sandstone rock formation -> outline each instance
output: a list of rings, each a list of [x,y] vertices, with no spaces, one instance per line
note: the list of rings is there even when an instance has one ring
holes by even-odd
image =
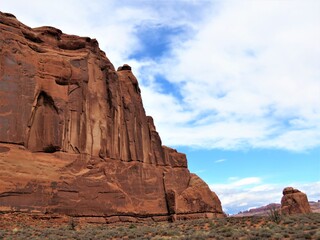
[[[292,214],[307,213],[311,213],[311,209],[306,195],[297,189],[295,189],[291,187],[285,187],[283,191],[283,196],[281,200],[281,213],[284,214]]]
[[[142,103],[138,82],[128,65],[124,65],[116,71],[111,63],[99,47],[95,39],[64,34],[58,29],[51,27],[31,28],[19,22],[13,15],[0,12],[0,202],[0,211],[33,211],[51,213],[59,213],[90,218],[100,217],[107,221],[133,221],[137,219],[167,220],[171,218],[178,219],[194,217],[219,217],[224,215],[218,198],[200,178],[189,172],[185,155],[163,145],[151,117],[146,116]]]

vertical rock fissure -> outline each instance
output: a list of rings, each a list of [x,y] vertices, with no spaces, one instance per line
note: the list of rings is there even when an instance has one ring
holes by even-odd
[[[164,189],[165,197],[166,207],[168,215],[170,215],[169,206],[169,205],[166,192],[168,191],[166,191],[165,180],[165,172],[163,172],[162,175],[163,191]]]
[[[163,186],[165,198],[167,212],[169,217],[169,221],[175,221],[176,219],[176,199],[175,193],[173,190],[169,189],[166,188],[165,179],[165,172],[163,172],[162,177]]]

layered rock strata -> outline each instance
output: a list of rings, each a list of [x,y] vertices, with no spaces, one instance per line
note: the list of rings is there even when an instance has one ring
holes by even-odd
[[[138,82],[128,65],[124,65],[116,70],[98,45],[95,39],[64,34],[58,29],[51,27],[31,28],[21,23],[12,14],[0,13],[0,163],[3,167],[0,171],[0,211],[33,211],[51,213],[61,213],[74,216],[91,217],[101,217],[107,221],[124,221],[142,218],[162,220],[198,217],[219,217],[223,215],[219,199],[199,177],[189,172],[185,155],[163,145],[151,117],[145,115]]]

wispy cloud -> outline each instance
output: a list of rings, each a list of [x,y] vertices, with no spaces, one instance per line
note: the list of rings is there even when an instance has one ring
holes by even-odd
[[[227,189],[233,189],[237,187],[246,187],[250,186],[251,187],[253,185],[260,184],[262,180],[261,179],[260,177],[251,177],[243,178],[231,177],[233,178],[229,178],[228,183],[224,184],[217,184],[216,186],[220,188]]]
[[[206,172],[206,170],[205,169],[201,169],[197,171],[195,171],[195,174],[198,174]]]
[[[221,163],[226,161],[226,159],[219,159],[214,162],[216,163]]]

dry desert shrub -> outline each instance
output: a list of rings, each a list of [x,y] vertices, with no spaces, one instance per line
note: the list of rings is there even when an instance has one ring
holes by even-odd
[[[277,209],[274,207],[270,209],[268,215],[271,221],[275,222],[276,223],[280,223],[281,219],[281,215],[279,209]]]
[[[4,228],[0,228],[0,239],[75,239],[79,240],[88,239],[143,239],[147,240],[172,239],[194,240],[211,239],[309,239],[316,239],[320,240],[320,213],[312,213],[312,214],[289,216],[283,217],[281,221],[277,223],[268,217],[230,217],[222,219],[203,219],[183,221],[178,221],[171,223],[164,222],[154,223],[137,223],[99,224],[101,225],[88,224],[80,225],[76,219],[71,220],[75,223],[69,222],[58,226],[54,225],[50,227],[28,226],[28,222],[22,222],[13,224],[2,222],[0,217],[0,226],[7,226]]]

